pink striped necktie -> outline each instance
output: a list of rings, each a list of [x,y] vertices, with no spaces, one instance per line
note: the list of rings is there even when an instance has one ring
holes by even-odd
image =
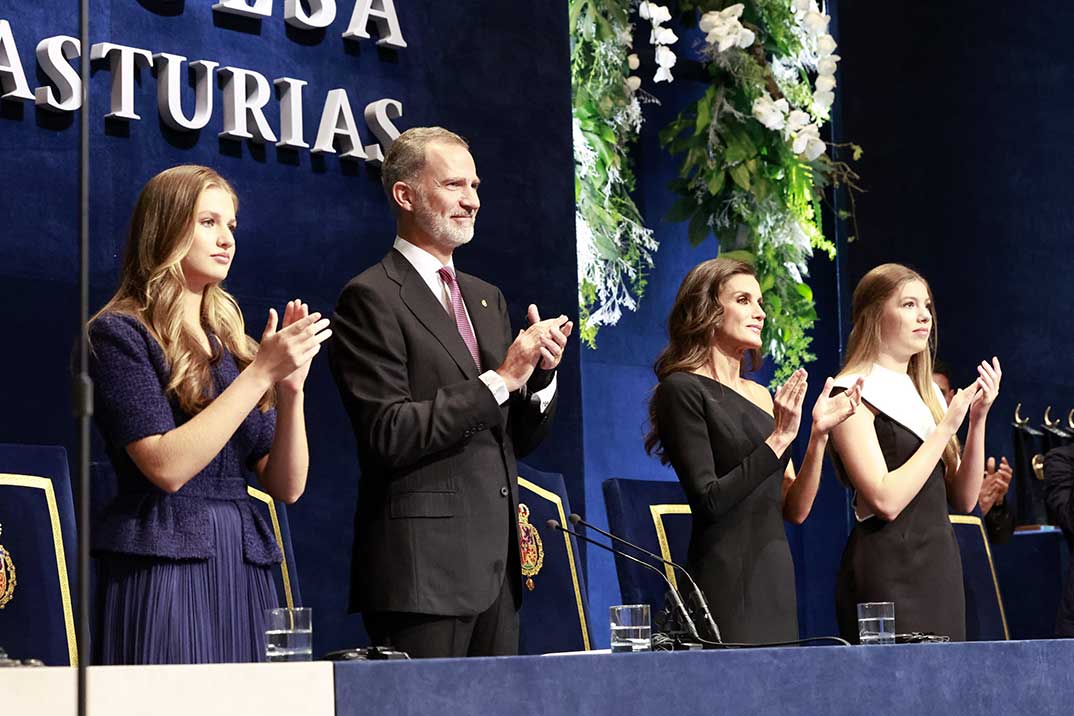
[[[466,311],[458,284],[453,271],[450,267],[445,266],[440,268],[438,272],[449,291],[452,311],[458,331],[470,353],[476,366],[480,369],[479,353],[477,340],[467,316]]]

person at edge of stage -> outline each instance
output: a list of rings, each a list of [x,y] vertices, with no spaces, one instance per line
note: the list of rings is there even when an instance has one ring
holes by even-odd
[[[473,239],[480,181],[466,140],[440,127],[411,128],[395,139],[382,164],[382,183],[398,223],[394,245],[385,258],[351,280],[340,294],[333,321],[336,334],[329,347],[330,365],[355,434],[361,475],[354,525],[350,609],[359,612],[374,644],[394,646],[414,657],[508,655],[518,653],[518,609],[522,600],[517,518],[518,492],[516,459],[529,453],[547,433],[556,403],[556,372],[573,325],[565,316],[542,320],[535,305],[528,306],[529,328],[513,334],[505,298],[497,287],[455,268],[453,252]]]
[[[829,398],[830,377],[813,408],[811,434],[800,472],[795,472],[789,451],[797,435],[807,387],[807,371],[797,369],[773,396],[764,387],[744,377],[745,371],[759,368],[765,312],[755,270],[747,263],[718,257],[695,266],[683,280],[668,320],[669,341],[653,367],[659,382],[649,404],[651,430],[645,441],[646,451],[671,464],[686,492],[693,516],[687,566],[698,581],[725,642],[779,642],[799,639],[793,563],[784,528],[784,520],[799,524],[808,517],[819,486],[824,450],[830,429],[853,413],[859,399],[860,381],[842,396]]]
[[[305,491],[308,463],[302,392],[312,359],[330,333],[328,323],[299,299],[288,302],[280,322],[275,309],[269,309],[260,344],[246,335],[241,308],[222,286],[236,257],[236,194],[228,182],[210,168],[187,165],[164,170],[144,185],[133,213],[118,290],[87,325],[91,351],[90,372],[95,388],[95,417],[118,481],[118,495],[107,505],[93,531],[94,551],[99,564],[96,664],[251,662],[264,659],[264,610],[278,605],[270,569],[282,559],[271,529],[252,507],[246,490],[251,470],[263,488],[276,499],[292,504]]]
[[[978,364],[976,381],[955,393],[948,406],[932,378],[932,364],[937,341],[936,313],[930,288],[922,275],[900,264],[883,264],[869,271],[858,284],[852,298],[852,329],[848,341],[844,367],[836,381],[835,393],[865,377],[861,405],[850,418],[833,430],[831,451],[839,478],[853,490],[854,526],[845,548],[837,581],[836,608],[842,637],[858,642],[857,603],[885,601],[894,602],[896,632],[945,635],[956,641],[965,639],[965,604],[960,552],[948,515],[948,503],[957,511],[970,512],[979,499],[984,471],[984,442],[987,415],[998,394],[1002,373],[998,357]],[[965,446],[961,450],[956,434],[968,412],[969,424]]]
[[[985,465],[985,471],[977,504],[989,541],[993,543],[1004,543],[1012,538],[1014,526],[1014,517],[1005,500],[1013,475],[1013,469],[1003,455],[998,464],[993,456],[988,456]],[[943,361],[936,359],[933,366],[933,380],[943,395],[946,403],[950,403],[955,394],[951,368]]]
[[[1051,449],[1044,455],[1044,492],[1049,516],[1053,522],[1061,528],[1069,549],[1074,543],[1074,445],[1066,445]],[[1074,638],[1074,564],[1068,567],[1064,586],[1056,616],[1055,635],[1062,638]]]

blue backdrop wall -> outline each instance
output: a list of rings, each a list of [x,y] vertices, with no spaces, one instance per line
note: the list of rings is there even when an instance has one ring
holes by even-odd
[[[522,326],[527,302],[535,302],[546,312],[576,313],[576,269],[573,230],[573,180],[566,3],[471,0],[449,3],[396,0],[407,49],[391,50],[342,38],[354,2],[340,2],[337,19],[324,31],[298,31],[283,22],[283,2],[276,2],[274,17],[251,21],[213,13],[210,2],[92,0],[91,42],[111,42],[254,70],[271,79],[287,76],[307,80],[303,113],[307,142],[312,144],[328,90],[346,88],[366,145],[375,140],[360,118],[364,104],[387,96],[403,102],[399,128],[440,123],[468,137],[482,179],[482,209],[475,241],[455,255],[459,267],[500,284],[511,305],[512,319]],[[344,282],[388,252],[395,231],[374,167],[325,155],[217,138],[223,127],[222,93],[214,80],[214,115],[204,130],[177,133],[158,119],[155,76],[144,69],[138,73],[133,102],[141,121],[105,120],[112,77],[107,63],[95,63],[91,87],[91,277],[94,308],[114,291],[128,214],[145,179],[180,162],[211,165],[232,181],[240,197],[238,256],[227,285],[243,306],[252,335],[261,329],[267,309],[297,296],[329,313]],[[78,455],[69,396],[69,362],[77,332],[78,114],[49,114],[22,100],[0,100],[0,147],[3,189],[0,193],[0,309],[7,338],[0,365],[5,380],[0,442],[59,443]],[[324,359],[318,358],[306,388],[311,464],[307,494],[290,510],[303,596],[315,612],[318,653],[361,640],[360,620],[344,616],[357,471],[354,442]],[[35,60],[34,47],[47,36],[78,34],[77,1],[6,4],[0,18],[8,22],[31,89],[47,83]],[[572,504],[583,510],[580,403],[563,399],[552,434],[530,463],[568,476]],[[569,351],[560,372],[560,390],[569,397],[580,394],[579,351]],[[264,110],[271,126],[279,131],[279,104],[274,98]],[[183,83],[184,110],[191,113],[194,90]]]
[[[861,169],[867,191],[858,202],[862,239],[848,252],[848,287],[873,265],[892,260],[913,265],[931,282],[939,313],[939,354],[953,366],[960,385],[974,379],[976,362],[998,354],[1004,365],[1003,388],[988,423],[988,452],[1012,458],[1010,424],[1016,402],[1023,402],[1023,414],[1039,424],[1047,404],[1063,419],[1074,405],[1074,379],[1065,367],[1074,345],[1067,318],[1071,301],[1070,240],[1074,227],[1074,205],[1070,200],[1070,168],[1074,163],[1074,125],[1067,121],[1074,104],[1070,91],[1074,57],[1065,28],[1074,20],[1074,7],[1063,3],[1030,3],[1015,10],[992,0],[981,2],[906,3],[882,7],[848,0],[839,2],[845,134],[866,147]],[[1001,32],[991,25],[995,17],[1003,17]]]

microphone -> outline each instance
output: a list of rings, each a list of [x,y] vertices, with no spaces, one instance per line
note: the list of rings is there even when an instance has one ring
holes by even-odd
[[[675,587],[667,577],[663,571],[650,564],[630,555],[598,542],[576,532],[565,528],[555,519],[546,520],[546,526],[551,529],[560,531],[597,546],[637,563],[659,574],[668,586],[675,607],[679,612],[691,637],[702,642],[706,641],[698,633],[694,623],[682,600],[681,596]]]
[[[580,524],[601,534],[614,541],[621,543],[642,553],[664,564],[672,566],[681,572],[691,584],[694,595],[698,602],[702,611],[702,615],[711,630],[716,642],[722,643],[722,638],[718,627],[712,615],[706,599],[689,572],[682,566],[676,563],[613,534],[587,522],[575,513],[571,513],[568,518],[572,525],[576,526]]]

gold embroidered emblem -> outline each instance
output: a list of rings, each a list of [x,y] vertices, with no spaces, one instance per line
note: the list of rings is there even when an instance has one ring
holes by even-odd
[[[16,585],[16,576],[15,567],[10,552],[0,543],[0,609],[4,608],[7,603],[11,601]],[[2,534],[2,526],[0,526],[0,534]]]
[[[488,304],[486,299],[482,299],[481,302],[482,307],[483,307],[487,308]]]
[[[544,555],[543,544],[537,529],[529,521],[529,508],[523,503],[518,504],[518,517],[520,558],[522,575],[526,577],[526,586],[532,592],[535,588],[533,577],[539,573],[543,566]]]

